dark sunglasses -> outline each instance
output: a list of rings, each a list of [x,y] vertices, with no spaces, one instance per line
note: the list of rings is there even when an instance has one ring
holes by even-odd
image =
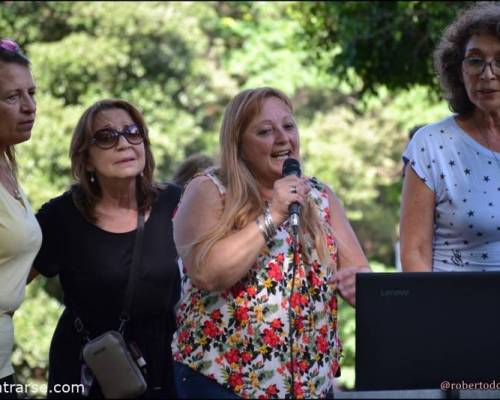
[[[20,52],[20,48],[18,44],[14,41],[12,39],[6,38],[2,38],[4,39],[0,39],[0,48],[6,51],[8,51],[14,53],[18,53]]]
[[[133,145],[137,145],[142,143],[144,139],[144,133],[143,129],[140,125],[134,124],[126,127],[121,131],[111,128],[104,128],[99,130],[95,132],[92,138],[91,143],[102,149],[110,149],[115,146],[118,142],[121,135],[126,139],[129,144]]]

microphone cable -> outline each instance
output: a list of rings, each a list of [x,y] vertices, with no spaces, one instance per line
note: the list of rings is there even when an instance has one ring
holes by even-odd
[[[293,350],[294,340],[294,328],[293,307],[292,303],[295,286],[295,280],[297,268],[300,260],[299,249],[299,237],[298,230],[292,229],[292,250],[292,280],[289,301],[289,334],[290,356],[290,370],[291,388],[289,394],[291,399],[295,399],[295,359]]]
[[[294,386],[295,382],[295,359],[293,350],[295,329],[294,324],[294,314],[292,302],[295,288],[295,282],[297,267],[300,261],[299,246],[299,221],[300,205],[298,202],[294,202],[288,207],[289,215],[289,231],[291,232],[292,242],[292,279],[288,310],[289,324],[290,365],[291,388],[289,392],[290,398],[295,398],[295,390]],[[300,164],[298,160],[292,158],[288,158],[283,162],[282,173],[283,177],[293,175],[299,178],[301,177],[301,173]]]

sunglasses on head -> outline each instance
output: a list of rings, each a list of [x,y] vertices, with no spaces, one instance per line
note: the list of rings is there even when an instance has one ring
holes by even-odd
[[[6,38],[2,38],[4,39],[0,39],[0,49],[14,53],[18,53],[20,52],[20,48],[18,44],[14,41],[12,39]]]
[[[118,142],[120,136],[123,136],[129,144],[133,145],[137,145],[142,143],[144,139],[144,133],[143,129],[140,125],[134,124],[126,127],[121,131],[111,128],[105,128],[97,130],[94,134],[92,138],[91,143],[102,149],[110,149],[115,146]]]

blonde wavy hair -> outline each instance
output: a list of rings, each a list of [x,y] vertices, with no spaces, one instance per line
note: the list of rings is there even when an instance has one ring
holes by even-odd
[[[198,268],[216,242],[235,230],[241,229],[263,212],[265,204],[259,192],[258,183],[256,179],[241,156],[241,150],[242,137],[252,120],[260,111],[264,100],[271,97],[275,97],[281,100],[293,113],[293,107],[289,98],[279,90],[268,87],[244,90],[234,97],[225,109],[220,134],[220,146],[221,160],[220,167],[217,172],[226,188],[224,207],[219,223],[193,243],[199,250],[194,260],[194,266]],[[312,245],[317,251],[321,264],[332,265],[326,235],[332,233],[329,225],[321,220],[316,206],[313,200],[309,197],[300,215],[300,238],[303,258],[308,259],[306,249]]]

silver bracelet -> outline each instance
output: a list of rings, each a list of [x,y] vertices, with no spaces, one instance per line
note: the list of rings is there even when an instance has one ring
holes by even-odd
[[[261,221],[260,218],[257,217],[256,221],[255,221],[257,225],[263,236],[266,243],[269,242],[269,237],[268,237],[266,229],[264,225]]]
[[[268,207],[266,206],[264,209],[264,223],[266,231],[266,233],[269,239],[268,241],[272,239],[276,234],[276,227],[273,221]]]

